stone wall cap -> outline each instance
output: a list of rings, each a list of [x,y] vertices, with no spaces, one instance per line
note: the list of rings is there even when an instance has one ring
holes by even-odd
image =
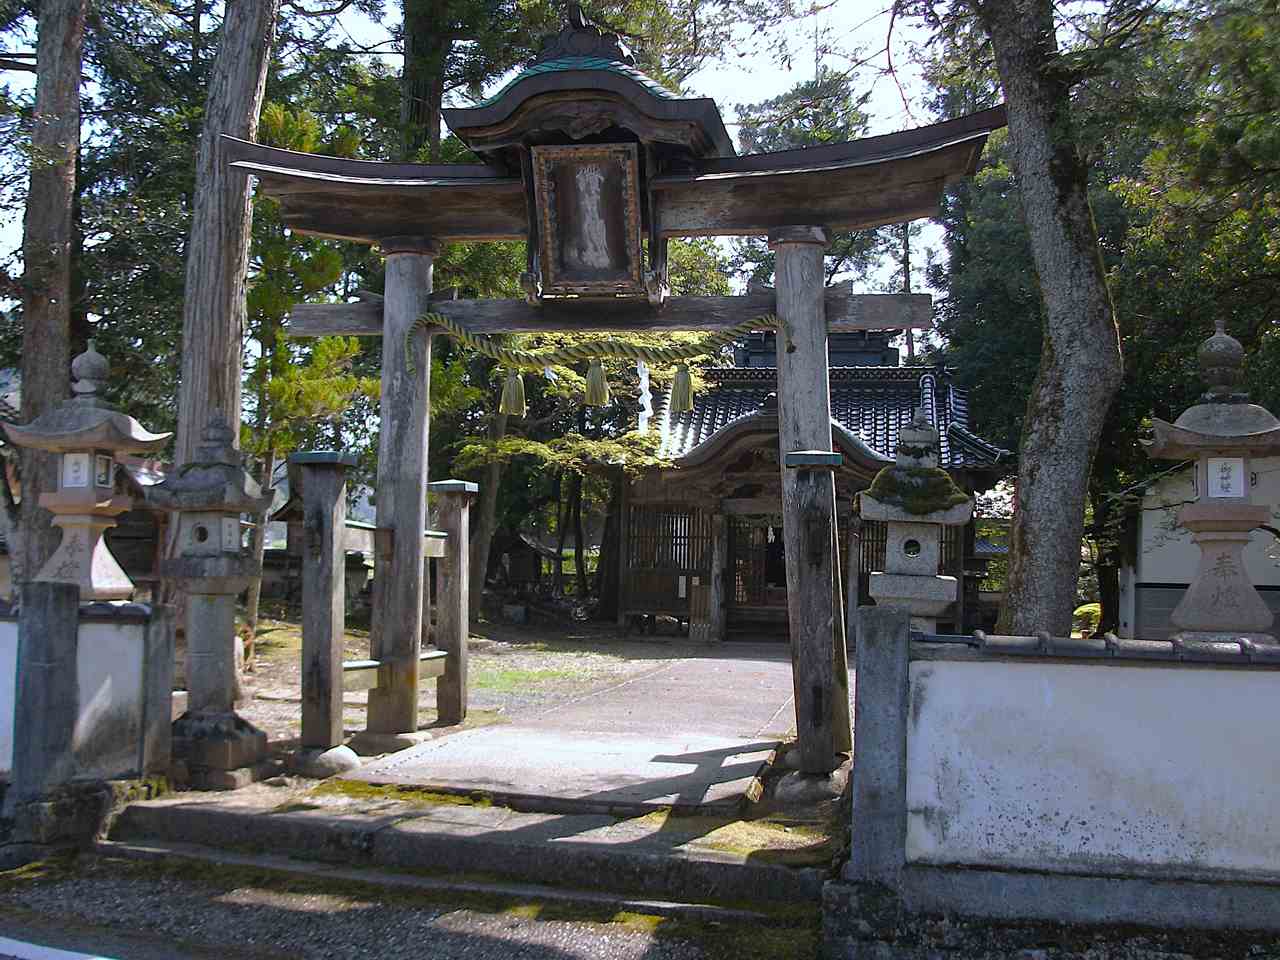
[[[426,485],[427,491],[434,494],[453,494],[458,493],[477,494],[479,489],[478,484],[474,482],[454,479],[431,482]]]

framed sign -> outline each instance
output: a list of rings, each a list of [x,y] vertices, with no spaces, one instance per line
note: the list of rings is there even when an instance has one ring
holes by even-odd
[[[89,486],[90,480],[90,453],[65,453],[62,457],[62,466],[61,487],[66,488],[84,488]]]
[[[583,295],[644,294],[639,199],[638,154],[636,144],[606,144],[532,147],[534,187],[539,215],[539,251],[543,294],[553,295],[576,294]]]
[[[1244,458],[1207,458],[1207,497],[1212,498],[1243,498],[1246,494]]]

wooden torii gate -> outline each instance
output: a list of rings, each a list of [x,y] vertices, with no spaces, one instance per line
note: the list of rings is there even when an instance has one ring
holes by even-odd
[[[827,331],[927,327],[928,296],[855,296],[844,287],[826,288],[823,259],[830,231],[860,229],[934,215],[946,184],[973,173],[989,132],[1005,124],[1003,107],[888,136],[776,153],[737,156],[714,100],[680,98],[640,72],[620,40],[571,9],[567,26],[546,42],[538,58],[495,96],[473,107],[445,110],[447,125],[484,163],[433,165],[346,160],[275,149],[228,138],[223,142],[232,166],[258,177],[262,190],[280,203],[285,226],[303,233],[376,244],[386,256],[385,295],[353,303],[298,306],[288,325],[292,336],[365,335],[384,337],[376,524],[393,546],[375,570],[371,656],[390,665],[390,683],[371,694],[368,725],[371,733],[400,734],[416,731],[423,583],[421,532],[424,528],[431,337],[415,337],[406,354],[406,333],[420,315],[433,310],[477,332],[722,330],[764,314],[776,314],[782,330],[777,356],[781,463],[796,452],[832,450],[827,352]],[[847,670],[836,536],[834,482],[829,471],[783,468],[783,517],[796,714],[803,770],[829,772],[850,747]],[[667,282],[667,244],[671,237],[766,235],[776,255],[776,289],[734,297],[671,297]],[[526,240],[525,300],[462,300],[432,297],[432,260],[445,242]]]

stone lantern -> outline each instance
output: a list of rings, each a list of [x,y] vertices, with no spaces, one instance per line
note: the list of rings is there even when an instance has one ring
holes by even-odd
[[[116,456],[122,453],[150,453],[164,447],[172,433],[154,434],[97,395],[110,372],[107,360],[97,352],[91,339],[85,352],[72,359],[73,397],[24,426],[3,423],[4,432],[12,444],[58,454],[56,491],[40,493],[39,504],[54,514],[53,524],[64,531],[58,548],[32,580],[69,583],[79,586],[81,601],[122,600],[132,597],[134,585],[109,550],[103,533],[116,525],[115,517],[131,508],[130,497],[115,494]]]
[[[1173,423],[1153,419],[1153,440],[1143,442],[1149,456],[1161,460],[1194,460],[1196,500],[1180,508],[1177,522],[1189,531],[1200,550],[1199,568],[1170,618],[1181,641],[1236,641],[1275,642],[1268,632],[1274,617],[1249,579],[1242,555],[1253,530],[1269,520],[1270,507],[1251,503],[1252,458],[1280,454],[1280,421],[1263,407],[1248,402],[1248,395],[1238,391],[1244,355],[1243,345],[1225,332],[1223,321],[1217,321],[1216,332],[1200,346],[1197,357],[1208,391]]]
[[[909,425],[900,430],[894,465],[879,471],[868,489],[859,494],[862,518],[887,522],[885,571],[870,574],[869,593],[878,603],[904,608],[911,614],[913,628],[935,632],[938,618],[957,600],[959,584],[954,576],[939,575],[942,526],[960,526],[970,521],[974,503],[939,465],[939,437],[922,407]]]
[[[239,454],[232,444],[234,432],[220,415],[214,415],[204,433],[194,461],[178,469],[169,479],[147,490],[147,500],[157,508],[177,513],[176,555],[164,563],[162,573],[181,582],[187,595],[185,626],[187,646],[188,710],[174,724],[174,755],[186,761],[193,786],[209,788],[228,788],[242,785],[256,778],[266,754],[266,735],[234,713],[235,665],[235,600],[253,578],[253,564],[242,544],[240,515],[265,511],[271,499],[242,467]]]

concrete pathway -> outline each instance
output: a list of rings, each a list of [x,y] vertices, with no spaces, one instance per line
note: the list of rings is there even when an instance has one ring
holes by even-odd
[[[484,791],[498,800],[559,812],[590,812],[634,815],[669,806],[702,813],[736,813],[755,786],[757,773],[776,745],[794,727],[791,668],[786,646],[729,643],[705,652],[692,647],[688,657],[667,662],[657,669],[514,722],[451,735],[371,762],[346,777],[372,783],[409,785],[442,792]]]

